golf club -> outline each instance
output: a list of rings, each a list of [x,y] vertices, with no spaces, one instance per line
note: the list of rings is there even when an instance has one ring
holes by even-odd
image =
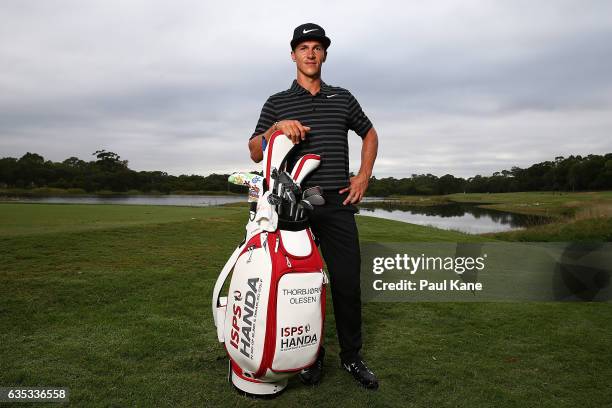
[[[309,201],[305,200],[301,200],[299,204],[298,205],[298,211],[296,212],[296,216],[294,220],[296,221],[301,219],[303,215],[304,209],[311,211],[315,208],[313,206]]]
[[[290,210],[287,218],[291,218],[293,214],[297,200],[296,196],[292,190],[288,189],[286,190],[285,191],[285,196],[288,200],[290,203]]]
[[[271,193],[268,197],[268,203],[274,206],[275,206],[279,205],[282,201],[280,197],[277,195],[273,193]]]
[[[314,194],[316,195],[311,195],[307,197],[303,197],[303,201],[304,200],[308,201],[311,205],[315,206],[319,206],[325,204],[325,200],[322,195]]]
[[[323,195],[322,189],[318,186],[312,186],[314,187],[307,188],[303,193],[303,197],[308,197],[312,195]]]

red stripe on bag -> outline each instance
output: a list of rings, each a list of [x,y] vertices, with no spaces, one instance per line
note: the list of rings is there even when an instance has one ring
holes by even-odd
[[[270,178],[271,168],[270,170],[271,165],[272,151],[274,143],[274,139],[280,135],[284,135],[282,131],[276,131],[271,135],[269,140],[268,143],[268,147],[269,151],[267,151],[266,174],[266,182],[267,186],[266,186],[269,191],[270,188]]]

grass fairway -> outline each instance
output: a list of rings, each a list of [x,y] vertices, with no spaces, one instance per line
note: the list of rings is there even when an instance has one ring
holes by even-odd
[[[464,194],[452,194],[444,196],[450,200],[460,202],[487,203],[482,207],[520,213],[542,215],[552,217],[558,217],[575,216],[579,218],[588,218],[604,216],[612,216],[612,191],[598,191],[596,192],[528,192],[481,194],[476,193]]]
[[[252,401],[236,395],[225,380],[226,360],[222,346],[217,343],[210,308],[211,291],[218,273],[243,234],[246,211],[245,207],[199,208],[81,205],[2,204],[0,210],[0,386],[62,386],[71,388],[71,406],[272,406],[295,407],[321,406],[428,407],[611,407],[612,355],[612,305],[600,303],[479,303],[369,303],[364,305],[365,358],[381,379],[379,392],[360,390],[338,366],[333,310],[329,306],[326,330],[327,355],[323,383],[317,388],[304,387],[293,378],[287,391],[274,401]],[[362,241],[473,241],[485,238],[367,217],[358,217]]]
[[[132,205],[128,206],[116,205],[102,205],[76,204],[67,205],[61,204],[30,204],[0,203],[0,237],[9,236],[84,231],[151,224],[158,224],[196,219],[203,214],[202,209],[194,207],[147,206]],[[207,218],[224,217],[226,213],[216,208],[208,208],[205,213]]]

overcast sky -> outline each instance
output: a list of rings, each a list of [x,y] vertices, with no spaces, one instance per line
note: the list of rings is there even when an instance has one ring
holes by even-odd
[[[296,74],[288,46],[294,27],[307,21],[323,25],[332,42],[323,71],[323,81],[350,89],[378,130],[381,145],[373,174],[380,177],[427,173],[468,177],[574,154],[604,154],[612,151],[612,1],[553,1],[391,1],[387,2],[327,1],[292,2],[236,1],[105,1],[3,0],[0,4],[0,157],[19,157],[29,150],[59,162],[73,155],[89,161],[98,148],[116,152],[136,170],[162,170],[172,174],[206,174],[258,168],[248,158],[247,139],[253,131],[266,97],[289,87]],[[349,135],[352,170],[358,170],[361,141],[352,131]]]

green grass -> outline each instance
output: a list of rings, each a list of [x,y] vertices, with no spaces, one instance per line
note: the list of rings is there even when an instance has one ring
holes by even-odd
[[[137,205],[44,204],[0,203],[0,237],[7,236],[84,231],[150,224],[158,224],[191,220],[196,221],[202,217],[211,218],[219,218],[219,222],[229,213],[225,210],[212,208],[157,206]]]
[[[481,236],[506,241],[539,242],[564,242],[587,241],[597,241],[612,242],[612,217],[599,217],[592,218],[554,222],[550,224],[538,225],[523,229],[497,233],[490,233],[484,234]]]
[[[558,218],[573,216],[583,217],[588,216],[612,216],[612,191],[601,191],[599,192],[530,192],[483,194],[472,193],[468,194],[454,194],[443,196],[452,201],[470,203],[488,203],[481,207],[519,213],[539,215]]]
[[[611,407],[612,353],[612,305],[605,303],[479,303],[368,303],[364,305],[364,355],[381,380],[380,391],[372,392],[357,388],[350,377],[339,369],[333,311],[329,306],[325,338],[328,350],[323,381],[318,388],[305,387],[293,378],[287,391],[274,401],[252,401],[234,394],[225,379],[226,363],[224,350],[216,340],[209,303],[216,276],[234,247],[243,236],[246,210],[240,207],[198,208],[87,205],[0,204],[0,386],[53,385],[71,388],[71,406],[268,406],[301,407],[311,406],[406,407]],[[369,217],[358,217],[361,241],[471,241],[489,239]]]

